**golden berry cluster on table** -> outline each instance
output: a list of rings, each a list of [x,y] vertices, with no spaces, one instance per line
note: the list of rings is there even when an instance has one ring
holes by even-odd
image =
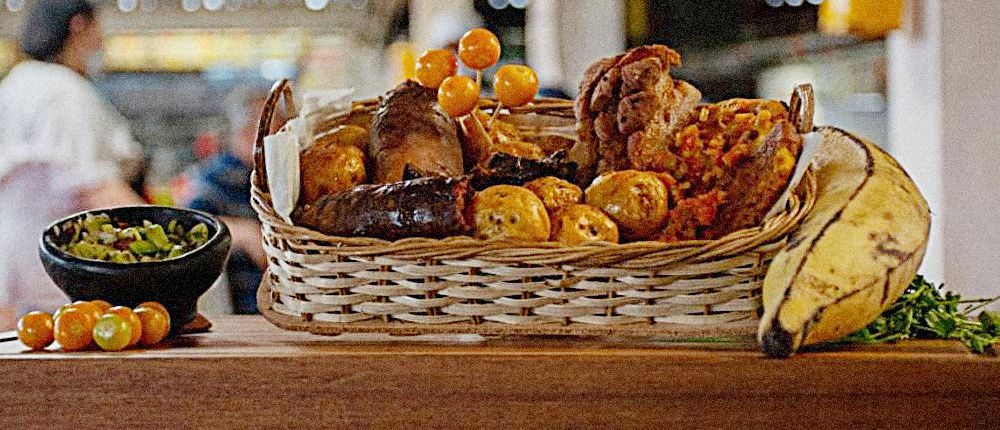
[[[155,302],[144,302],[134,308],[115,306],[103,300],[92,301],[77,301],[60,307],[54,315],[41,311],[33,311],[20,318],[17,325],[17,335],[19,340],[31,350],[42,350],[57,342],[61,351],[76,351],[97,348],[107,351],[118,351],[128,348],[153,346],[161,342],[170,332],[170,315],[162,304]]]

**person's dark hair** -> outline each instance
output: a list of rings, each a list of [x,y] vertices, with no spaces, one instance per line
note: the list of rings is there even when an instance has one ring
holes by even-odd
[[[36,60],[52,62],[63,49],[66,40],[69,34],[70,21],[74,16],[81,15],[91,21],[94,17],[94,7],[88,0],[34,0],[29,2],[30,6],[25,18],[21,35],[21,49],[29,57]]]

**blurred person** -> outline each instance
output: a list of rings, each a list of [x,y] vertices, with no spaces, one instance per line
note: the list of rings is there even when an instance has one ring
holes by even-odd
[[[237,85],[226,98],[226,114],[231,130],[226,147],[182,174],[189,190],[178,197],[178,204],[219,216],[230,229],[233,239],[233,248],[226,269],[226,275],[229,285],[233,314],[257,314],[256,291],[268,262],[262,246],[261,226],[250,203],[250,176],[254,162],[253,154],[259,117],[267,96],[266,88],[250,85]],[[282,120],[276,112],[275,126],[280,127]]]
[[[18,315],[33,310],[53,311],[68,299],[45,274],[37,249],[40,235],[48,223],[82,210],[121,205],[144,204],[143,200],[127,183],[137,172],[141,159],[141,147],[134,140],[126,122],[99,94],[87,75],[88,69],[101,54],[102,39],[101,28],[92,4],[84,0],[34,0],[26,14],[21,39],[21,49],[27,59],[15,65],[0,84],[0,239],[0,328],[11,328]]]

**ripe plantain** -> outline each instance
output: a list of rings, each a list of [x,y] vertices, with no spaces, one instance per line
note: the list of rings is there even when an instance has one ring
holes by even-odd
[[[873,144],[836,128],[824,127],[818,129],[824,138],[812,162],[817,180],[817,201],[812,211],[792,234],[786,247],[775,256],[765,277],[763,288],[764,312],[758,332],[758,339],[765,354],[774,357],[788,357],[802,346],[833,340],[865,327],[898,298],[913,278],[925,252],[930,230],[930,215],[928,205],[911,179],[892,157]]]

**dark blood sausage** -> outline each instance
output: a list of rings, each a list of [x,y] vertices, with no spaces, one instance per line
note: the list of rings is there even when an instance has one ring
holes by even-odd
[[[464,216],[466,206],[471,201],[472,189],[468,177],[452,178],[422,178],[380,185],[362,185],[346,191],[325,195],[313,203],[300,207],[292,216],[296,224],[333,236],[378,238],[392,241],[409,237],[442,238],[453,236],[467,235],[471,230]]]
[[[368,175],[377,183],[390,183],[402,180],[405,166],[409,165],[416,171],[438,176],[451,177],[463,175],[463,154],[455,121],[437,107],[437,91],[424,87],[413,81],[406,81],[389,92],[381,101],[375,110],[368,147],[368,155],[375,163]]]
[[[404,181],[421,178],[430,177],[444,177],[439,174],[426,172],[407,164],[403,170],[402,176],[402,180]]]
[[[577,167],[576,163],[566,161],[566,150],[559,150],[550,156],[541,160],[530,159],[499,152],[493,154],[489,161],[487,170],[478,170],[473,177],[473,185],[475,189],[481,190],[490,186],[503,184],[521,186],[535,179],[548,176],[553,176],[568,180],[572,180]]]

